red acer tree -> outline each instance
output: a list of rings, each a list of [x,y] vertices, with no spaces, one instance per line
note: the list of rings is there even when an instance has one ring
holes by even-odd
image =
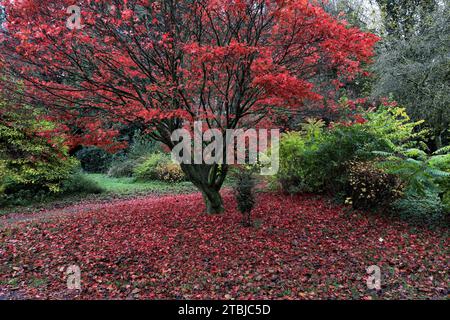
[[[74,0],[45,1],[41,0],[4,1],[7,20],[5,24],[0,47],[3,64],[2,90],[17,90],[17,78],[25,85],[19,90],[29,103],[45,107],[50,117],[70,126],[73,142],[106,146],[111,143],[115,133],[112,124],[136,121],[144,123],[154,138],[173,148],[170,136],[173,131],[197,120],[203,120],[208,127],[221,130],[253,127],[259,124],[269,124],[285,111],[301,109],[307,102],[320,101],[322,88],[329,87],[331,73],[337,89],[342,82],[351,80],[362,71],[361,64],[370,61],[377,38],[334,19],[312,1],[302,0],[86,0],[75,3],[81,10],[81,29],[70,29],[65,25],[68,18],[67,8],[74,4]],[[209,213],[221,212],[223,207],[219,192],[228,171],[228,164],[201,165],[181,165],[187,176],[203,193]]]

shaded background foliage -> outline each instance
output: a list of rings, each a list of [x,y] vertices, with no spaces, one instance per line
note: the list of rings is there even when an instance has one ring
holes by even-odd
[[[380,53],[375,66],[377,77],[372,96],[386,96],[391,95],[396,100],[407,108],[409,114],[415,119],[424,119],[427,125],[433,129],[434,139],[434,148],[440,148],[448,143],[448,131],[450,120],[450,12],[446,10],[439,10],[428,14],[425,20],[414,30],[412,35],[398,38],[392,37],[385,40],[384,44],[380,49]]]

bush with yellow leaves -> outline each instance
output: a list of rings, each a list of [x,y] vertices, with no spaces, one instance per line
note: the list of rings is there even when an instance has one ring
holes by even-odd
[[[179,164],[171,162],[166,162],[158,165],[156,169],[156,178],[159,180],[167,182],[179,182],[185,180],[185,175],[181,168]]]
[[[388,208],[394,201],[402,197],[404,188],[404,185],[401,179],[396,175],[387,173],[382,169],[378,168],[373,162],[368,161],[364,162],[352,161],[348,163],[349,170],[349,174],[348,178],[349,182],[349,197],[345,203],[350,204],[356,209]]]

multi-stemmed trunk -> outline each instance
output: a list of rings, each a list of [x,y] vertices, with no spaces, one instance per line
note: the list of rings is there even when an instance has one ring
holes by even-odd
[[[201,192],[206,206],[206,212],[209,214],[218,214],[224,211],[223,201],[220,192],[228,171],[228,166],[225,164],[220,165],[216,164],[209,165],[205,164],[181,164],[181,168],[188,178]]]

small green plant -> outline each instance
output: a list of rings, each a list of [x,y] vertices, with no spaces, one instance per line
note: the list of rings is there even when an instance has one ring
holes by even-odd
[[[245,227],[250,227],[252,224],[251,216],[251,212],[255,204],[255,196],[254,192],[255,184],[254,169],[245,167],[237,171],[235,175],[235,192],[238,210],[240,211],[243,216],[243,220],[242,222]]]
[[[306,118],[304,123],[301,124],[301,131],[302,135],[309,139],[315,138],[316,139],[320,138],[322,132],[325,127],[325,123],[324,121],[320,119],[310,118]]]

